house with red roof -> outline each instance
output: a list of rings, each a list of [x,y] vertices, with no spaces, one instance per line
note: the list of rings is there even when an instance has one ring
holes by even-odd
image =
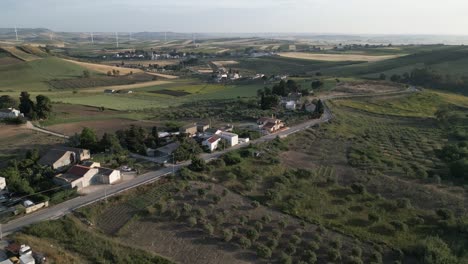
[[[260,129],[265,132],[268,133],[274,133],[285,127],[285,125],[281,120],[274,118],[262,117],[257,120],[257,123]]]
[[[202,146],[205,146],[212,152],[217,149],[219,143],[221,139],[218,135],[215,134],[202,142]]]

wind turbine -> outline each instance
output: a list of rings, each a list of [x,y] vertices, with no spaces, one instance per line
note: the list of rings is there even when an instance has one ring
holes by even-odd
[[[119,48],[119,43],[118,34],[119,33],[115,32],[116,43],[116,47]]]
[[[18,37],[18,33],[16,25],[15,27],[15,31],[16,39],[17,43],[19,41]]]
[[[163,32],[165,33],[165,42],[167,42],[167,32]]]
[[[93,32],[90,33],[91,39],[91,41],[94,46],[94,39]]]

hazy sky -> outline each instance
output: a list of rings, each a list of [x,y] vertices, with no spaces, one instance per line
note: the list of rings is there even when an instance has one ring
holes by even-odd
[[[118,31],[123,32],[152,31],[199,32],[226,32],[230,33],[251,32],[291,32],[314,33],[343,33],[416,34],[468,34],[468,0],[298,0],[138,0],[0,0],[0,27],[43,27],[58,31]]]

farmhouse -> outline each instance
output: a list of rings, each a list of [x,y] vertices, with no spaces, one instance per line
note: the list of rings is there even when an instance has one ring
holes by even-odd
[[[68,167],[69,165],[74,164],[78,161],[77,160],[75,153],[71,151],[62,150],[56,149],[52,149],[38,161],[39,164],[45,166],[49,166],[53,169],[57,171],[62,171]]]
[[[0,119],[9,118],[16,118],[25,116],[20,112],[20,111],[13,108],[8,108],[6,109],[0,109]]]
[[[192,136],[196,134],[198,129],[196,124],[192,124],[184,126],[179,129],[180,133],[190,135],[188,136]]]
[[[206,123],[197,123],[197,130],[199,133],[203,133],[204,132],[211,127],[210,126],[210,125]]]
[[[238,137],[238,135],[236,134],[224,131],[219,131],[215,134],[218,136],[223,139],[227,141],[228,145],[229,146],[231,147],[239,144]]]
[[[64,174],[60,174],[55,177],[54,180],[57,184],[61,185],[67,188],[75,188],[75,187],[79,190],[83,188],[87,187],[93,184],[112,184],[120,180],[121,176],[120,171],[106,168],[98,167],[89,167],[81,165],[76,165],[71,168]]]
[[[218,135],[215,135],[207,139],[202,142],[202,145],[207,147],[211,152],[217,149],[219,143],[221,139]]]
[[[64,174],[60,174],[55,177],[54,180],[56,183],[66,188],[75,188],[75,187],[79,190],[89,186],[93,180],[94,177],[98,174],[99,170],[98,168],[93,168],[87,167],[80,165],[76,165],[71,168]],[[94,180],[96,183],[97,181],[95,178]]]
[[[154,156],[157,157],[166,157],[171,156],[174,151],[180,146],[180,143],[178,142],[174,142],[154,150]]]
[[[263,117],[257,120],[257,124],[259,125],[259,129],[263,130],[265,132],[269,133],[273,133],[279,130],[285,126],[283,122],[280,120],[275,118],[271,118]]]
[[[58,171],[62,171],[68,167],[68,166],[91,158],[90,151],[85,149],[72,148],[66,147],[58,147],[48,151],[38,162],[41,165],[45,166],[49,166],[53,169]]]

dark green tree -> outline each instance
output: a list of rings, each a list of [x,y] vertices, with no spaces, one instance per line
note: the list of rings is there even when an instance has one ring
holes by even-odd
[[[20,97],[20,103],[19,108],[20,112],[24,114],[25,117],[32,118],[34,114],[34,102],[30,99],[30,95],[28,92],[22,91]]]
[[[92,129],[85,127],[82,131],[80,135],[80,147],[87,149],[89,149],[95,151],[97,147],[97,143],[98,141],[95,133]]]
[[[2,95],[1,97],[0,95],[0,109],[12,108],[16,108],[18,107],[18,103],[17,100],[16,100],[10,96],[6,95]]]
[[[38,118],[41,119],[47,119],[52,111],[52,103],[50,99],[46,96],[42,95],[38,95],[36,98],[36,105],[35,110]]]

